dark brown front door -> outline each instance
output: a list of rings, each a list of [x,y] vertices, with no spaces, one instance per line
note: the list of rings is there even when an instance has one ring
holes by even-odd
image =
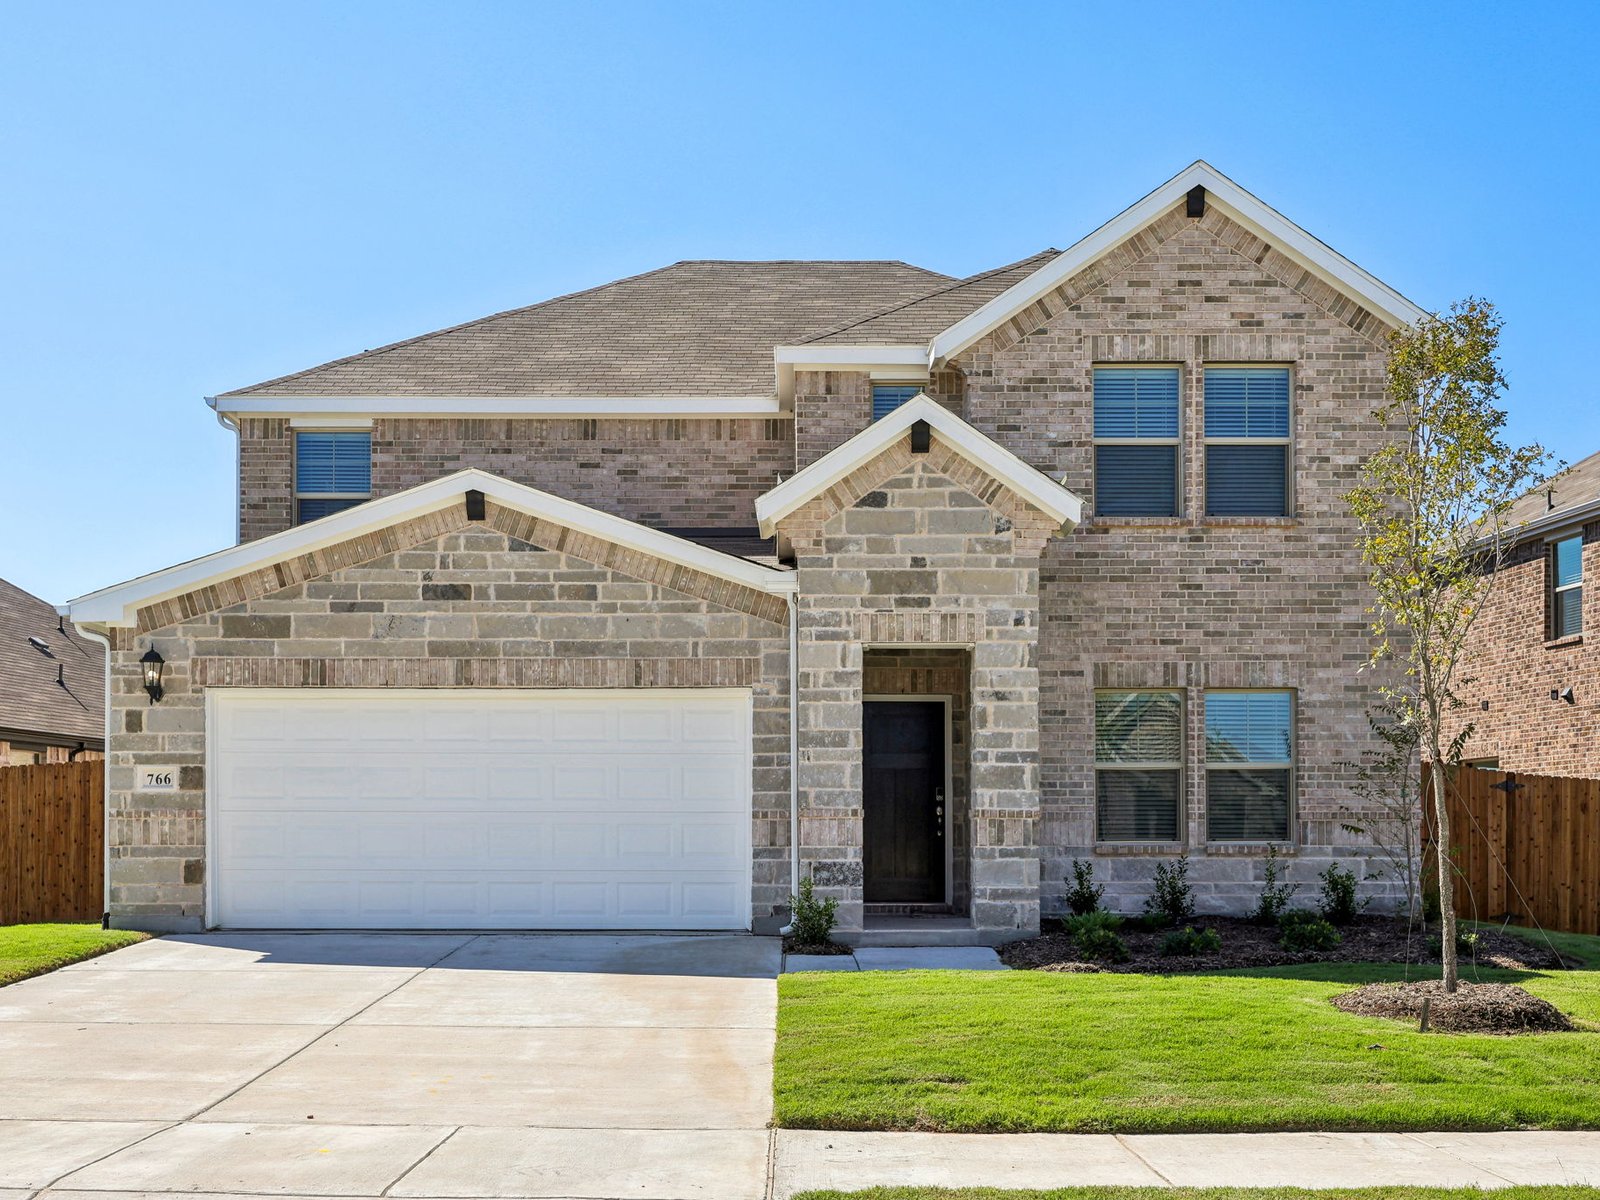
[[[869,701],[864,704],[864,900],[869,903],[937,903],[945,900],[944,837],[945,717],[941,702]]]

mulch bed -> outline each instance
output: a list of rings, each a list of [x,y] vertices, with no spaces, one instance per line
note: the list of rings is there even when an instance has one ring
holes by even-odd
[[[847,955],[852,952],[850,947],[833,942],[817,943],[802,943],[791,937],[783,938],[783,953],[791,955],[821,955],[826,956]]]
[[[1430,949],[1428,934],[1412,931],[1408,938],[1405,923],[1392,917],[1364,916],[1341,928],[1342,943],[1328,952],[1291,953],[1279,946],[1279,930],[1240,918],[1206,917],[1195,919],[1193,927],[1216,929],[1222,941],[1221,953],[1188,957],[1163,957],[1157,951],[1168,930],[1144,930],[1136,921],[1126,921],[1119,932],[1131,955],[1127,963],[1087,961],[1057,922],[1046,922],[1051,929],[1036,938],[1011,943],[1000,950],[1001,959],[1011,968],[1064,972],[1174,973],[1332,962],[1437,964],[1438,955]],[[1475,950],[1460,957],[1463,971],[1471,965],[1509,969],[1544,970],[1571,965],[1553,951],[1524,938],[1496,930],[1480,929]]]
[[[1357,1015],[1388,1018],[1414,1025],[1420,1023],[1423,998],[1430,1000],[1429,1031],[1506,1035],[1573,1030],[1572,1022],[1553,1005],[1512,984],[1460,982],[1456,994],[1446,994],[1442,981],[1431,980],[1400,984],[1371,984],[1333,997],[1331,1003],[1340,1010]]]

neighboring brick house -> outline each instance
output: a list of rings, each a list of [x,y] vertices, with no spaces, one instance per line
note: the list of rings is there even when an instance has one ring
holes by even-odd
[[[1367,852],[1345,829],[1349,764],[1368,745],[1367,592],[1343,496],[1382,435],[1369,416],[1382,394],[1386,336],[1421,310],[1201,162],[1077,243],[962,280],[897,263],[685,263],[341,360],[209,401],[239,433],[240,546],[73,601],[73,617],[114,639],[110,904],[115,924],[152,927],[778,928],[798,871],[836,898],[847,939],[996,942],[1027,935],[1060,909],[1070,860],[1092,858],[1115,907],[1138,909],[1157,861],[1185,852],[1205,912],[1253,905],[1269,848],[1287,856],[1295,879]],[[160,702],[145,700],[143,657],[161,657]]]
[[[85,637],[48,603],[0,579],[0,767],[65,762],[103,756],[105,721],[105,648],[100,642]]]
[[[1584,595],[1587,581],[1600,578],[1600,453],[1581,460],[1514,504],[1506,517],[1516,539],[1491,589],[1490,600],[1475,622],[1462,668],[1460,722],[1472,726],[1462,752],[1465,761],[1506,771],[1600,779],[1600,650],[1592,636],[1593,607],[1586,640]]]

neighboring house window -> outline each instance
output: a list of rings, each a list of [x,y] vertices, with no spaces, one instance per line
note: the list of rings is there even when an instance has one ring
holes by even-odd
[[[1097,840],[1104,842],[1176,842],[1179,838],[1183,740],[1182,695],[1174,691],[1096,691],[1095,696],[1095,732]]]
[[[300,431],[295,434],[295,481],[296,523],[306,523],[352,507],[371,497],[371,434],[365,431],[312,432]]]
[[[872,388],[872,408],[874,421],[882,418],[913,398],[924,390],[923,385],[915,383],[909,384],[874,384]]]
[[[1206,449],[1206,514],[1214,516],[1289,516],[1290,492],[1290,371],[1286,368],[1206,367],[1204,377],[1204,405]]]
[[[1582,562],[1583,538],[1581,534],[1554,541],[1552,545],[1553,587],[1551,617],[1551,636],[1557,638],[1575,636],[1582,633]]]
[[[1293,785],[1294,699],[1291,691],[1207,691],[1205,697],[1208,841],[1217,842],[1264,842],[1289,840]]]
[[[1179,412],[1180,373],[1177,367],[1137,368],[1105,367],[1094,370],[1093,424],[1095,513],[1108,516],[1178,516]]]

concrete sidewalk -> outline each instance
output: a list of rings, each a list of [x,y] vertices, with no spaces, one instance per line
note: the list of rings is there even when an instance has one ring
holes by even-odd
[[[781,1200],[811,1189],[853,1190],[874,1186],[1049,1188],[1098,1185],[1299,1187],[1316,1188],[1379,1186],[1480,1186],[1600,1184],[1600,1133],[1523,1131],[1500,1133],[1346,1134],[1334,1133],[1148,1135],[863,1133],[781,1130],[775,1137],[771,1200]]]

